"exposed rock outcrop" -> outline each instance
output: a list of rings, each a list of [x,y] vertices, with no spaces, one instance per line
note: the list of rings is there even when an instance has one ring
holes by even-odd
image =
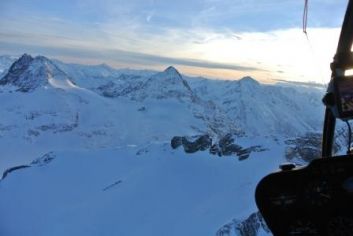
[[[46,165],[56,158],[56,156],[54,152],[48,152],[42,156],[32,161],[30,165],[21,165],[9,168],[4,171],[1,180],[5,179],[11,172],[26,168],[36,166],[42,166]]]
[[[208,149],[211,154],[221,156],[231,156],[233,155],[238,156],[239,160],[243,160],[248,158],[252,152],[259,152],[267,150],[259,146],[252,146],[247,148],[243,148],[243,147],[235,143],[235,139],[233,135],[228,134],[223,137],[216,143],[212,143],[212,138],[207,134],[205,135],[196,136],[192,137],[188,137],[176,136],[172,138],[171,143],[171,148],[175,149],[181,146],[183,147],[186,153],[194,153],[198,151],[204,151]]]
[[[51,161],[55,159],[56,156],[54,152],[49,152],[40,157],[32,161],[31,163],[32,167],[33,165],[38,166],[42,166],[46,165],[51,162]]]
[[[14,171],[21,169],[31,167],[28,165],[19,165],[21,166],[17,166],[9,168],[5,170],[2,176],[2,179],[1,180],[5,179],[8,175],[9,174]]]
[[[73,86],[72,82],[65,73],[58,68],[52,61],[47,58],[42,56],[38,56],[34,58],[27,54],[23,54],[18,60],[13,63],[8,72],[0,81],[0,85],[9,85],[17,87],[17,91],[24,92],[30,92],[34,90],[39,87],[48,85],[52,80],[52,83],[59,87],[64,86]]]
[[[183,146],[185,152],[188,153],[194,153],[198,151],[202,151],[206,150],[211,147],[212,144],[212,140],[209,135],[200,135],[202,136],[198,136],[190,138],[177,136],[173,137],[171,141],[171,145],[174,150],[180,146]]]
[[[230,223],[226,224],[219,229],[216,233],[216,236],[233,236],[231,235],[238,236],[257,236],[260,231],[266,232],[266,233],[270,234],[270,231],[265,222],[262,216],[259,212],[258,212],[251,214],[248,218],[242,221],[235,219],[233,219]]]
[[[299,164],[305,164],[310,162],[313,160],[321,157],[321,151],[322,137],[321,133],[309,133],[304,136],[291,139],[285,141],[285,142],[287,146],[285,150],[285,156],[288,161],[294,163],[301,165]]]

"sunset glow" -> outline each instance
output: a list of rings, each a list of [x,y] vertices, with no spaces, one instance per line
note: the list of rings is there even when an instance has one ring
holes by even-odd
[[[254,1],[231,0],[217,1],[212,0],[198,1],[181,1],[177,3],[173,1],[98,1],[94,0],[84,1],[79,0],[58,2],[39,0],[29,3],[23,0],[0,1],[0,54],[19,55],[23,53],[40,54],[70,62],[89,64],[106,63],[114,67],[123,67],[161,70],[170,65],[174,65],[185,74],[215,78],[238,79],[243,76],[249,75],[263,81],[283,80],[308,81],[327,83],[330,75],[329,66],[335,51],[346,2],[330,0],[322,1],[310,0],[308,37],[302,32],[301,24],[304,1],[286,1],[272,0],[261,3]]]

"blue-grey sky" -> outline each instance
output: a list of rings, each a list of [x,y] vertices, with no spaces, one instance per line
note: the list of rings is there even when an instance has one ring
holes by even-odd
[[[18,55],[23,53],[40,54],[70,62],[91,63],[106,63],[116,67],[146,68],[161,69],[171,64],[188,74],[230,78],[238,78],[245,75],[252,75],[261,80],[272,79],[307,80],[320,81],[329,71],[324,67],[332,58],[348,0],[309,0],[308,28],[309,42],[301,31],[304,0],[166,0],[17,0],[1,0],[0,5],[0,54]]]

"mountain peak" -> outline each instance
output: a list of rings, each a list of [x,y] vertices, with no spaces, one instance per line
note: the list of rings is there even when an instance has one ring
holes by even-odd
[[[38,62],[40,63],[47,62],[51,63],[51,61],[47,58],[43,56],[40,56],[40,55],[33,58],[30,54],[26,54],[25,52],[19,59],[14,62],[10,69],[10,71],[17,71],[17,72],[25,70],[28,67],[34,62]]]
[[[144,91],[142,94],[144,95],[138,95],[139,97],[143,97],[143,99],[147,97],[151,97],[159,99],[170,98],[178,98],[176,99],[189,98],[187,99],[194,97],[193,92],[186,80],[182,76],[173,66],[170,66],[163,71],[153,75],[144,83],[142,87]]]
[[[25,53],[25,54],[22,55],[18,60],[14,62],[10,69],[11,70],[15,70],[24,69],[33,61],[33,57],[30,55]]]
[[[23,92],[27,92],[32,91],[41,86],[44,86],[55,82],[55,86],[67,86],[71,84],[66,74],[62,71],[49,59],[43,56],[38,56],[34,58],[30,55],[24,53],[18,60],[13,63],[8,72],[0,81],[0,85],[11,85],[17,87],[19,91]]]
[[[172,66],[170,66],[164,70],[164,74],[165,73],[174,77],[177,77],[182,78],[181,74],[180,74],[176,68]]]
[[[105,63],[100,63],[102,64],[97,65],[103,68],[110,69],[112,69],[110,65],[109,67],[109,65]]]
[[[152,76],[153,80],[156,80],[161,82],[164,83],[179,84],[179,83],[184,81],[183,77],[182,76],[173,66],[170,66],[163,71],[156,74]]]
[[[259,82],[253,78],[249,76],[246,76],[244,77],[239,80],[240,85],[241,84],[256,85],[256,86],[261,84]]]
[[[24,61],[22,62],[29,61],[33,60],[33,57],[29,54],[24,53],[18,60],[19,61]]]

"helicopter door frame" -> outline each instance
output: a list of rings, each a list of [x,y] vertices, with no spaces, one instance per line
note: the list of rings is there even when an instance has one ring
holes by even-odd
[[[338,44],[336,53],[334,57],[334,60],[331,64],[331,68],[332,72],[331,77],[331,82],[335,82],[339,76],[344,75],[344,72],[347,67],[347,59],[348,57],[350,62],[353,55],[351,51],[353,42],[353,0],[349,0],[349,1],[342,26]],[[332,110],[327,104],[324,100],[325,106],[326,104],[324,123],[323,131],[322,148],[322,157],[331,157],[333,148],[334,136],[336,124],[336,118]]]

